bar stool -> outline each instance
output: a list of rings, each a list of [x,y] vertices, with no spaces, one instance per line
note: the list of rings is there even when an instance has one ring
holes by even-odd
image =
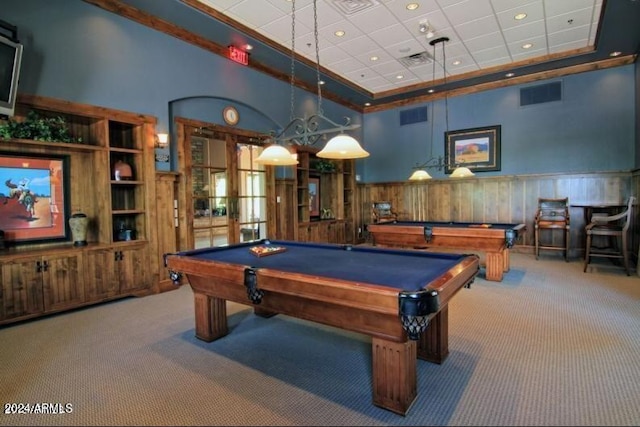
[[[570,220],[568,198],[538,198],[538,208],[535,215],[534,224],[535,256],[538,260],[540,249],[551,250],[563,250],[565,261],[568,261],[570,226]],[[541,245],[540,234],[540,230],[550,230],[551,234],[555,230],[563,230],[563,245]]]
[[[618,259],[622,259],[626,273],[630,275],[628,247],[628,235],[632,219],[633,204],[636,198],[631,196],[628,201],[626,210],[616,215],[606,216],[596,216],[592,217],[591,223],[586,226],[585,230],[587,236],[585,258],[583,270],[585,273],[592,257],[598,257]],[[592,246],[592,240],[593,236],[607,236],[614,239],[615,246],[603,249],[596,248]]]

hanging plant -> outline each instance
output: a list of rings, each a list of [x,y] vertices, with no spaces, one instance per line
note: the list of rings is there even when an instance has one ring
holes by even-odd
[[[4,124],[0,124],[0,138],[5,139],[27,139],[39,141],[72,143],[81,142],[81,138],[73,138],[69,133],[66,121],[62,116],[44,118],[40,116],[33,110],[28,113],[25,121],[18,121],[14,119],[10,119]]]
[[[336,168],[336,166],[334,162],[326,160],[318,160],[316,164],[315,165],[315,169],[320,172],[324,172],[326,173],[331,172],[335,172]]]

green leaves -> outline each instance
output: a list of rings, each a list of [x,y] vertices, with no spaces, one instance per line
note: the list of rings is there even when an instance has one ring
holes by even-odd
[[[32,110],[27,115],[26,120],[22,121],[18,121],[11,119],[4,124],[0,124],[0,138],[5,139],[29,139],[38,141],[71,143],[80,142],[80,138],[76,139],[71,136],[68,131],[66,121],[62,116],[48,117],[42,117]]]

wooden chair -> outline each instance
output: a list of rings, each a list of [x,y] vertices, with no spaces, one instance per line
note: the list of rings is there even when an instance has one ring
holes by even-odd
[[[538,198],[538,208],[535,215],[534,224],[535,256],[538,260],[540,249],[551,250],[563,250],[565,261],[568,261],[570,228],[570,220],[568,198]],[[541,230],[550,230],[552,233],[554,229],[563,231],[563,245],[541,245],[540,234]]]
[[[585,273],[592,257],[600,257],[607,258],[622,259],[626,273],[630,276],[628,245],[628,236],[632,220],[633,204],[636,198],[631,196],[628,201],[627,206],[625,211],[615,215],[605,216],[594,216],[591,221],[586,227],[586,248],[584,266],[583,270]],[[615,243],[614,246],[605,248],[597,248],[592,245],[593,236],[605,236],[610,238],[614,238]]]
[[[372,222],[375,223],[384,222],[388,222],[397,220],[397,213],[392,209],[391,202],[385,201],[377,201],[372,203]]]

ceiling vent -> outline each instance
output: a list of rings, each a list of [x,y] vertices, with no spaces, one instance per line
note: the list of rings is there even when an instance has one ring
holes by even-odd
[[[408,67],[412,67],[426,64],[431,63],[432,59],[432,55],[425,51],[413,54],[405,57],[399,58],[399,61],[404,65]]]
[[[345,15],[350,15],[358,13],[371,7],[376,6],[380,4],[379,0],[331,0],[331,2],[339,11]]]

